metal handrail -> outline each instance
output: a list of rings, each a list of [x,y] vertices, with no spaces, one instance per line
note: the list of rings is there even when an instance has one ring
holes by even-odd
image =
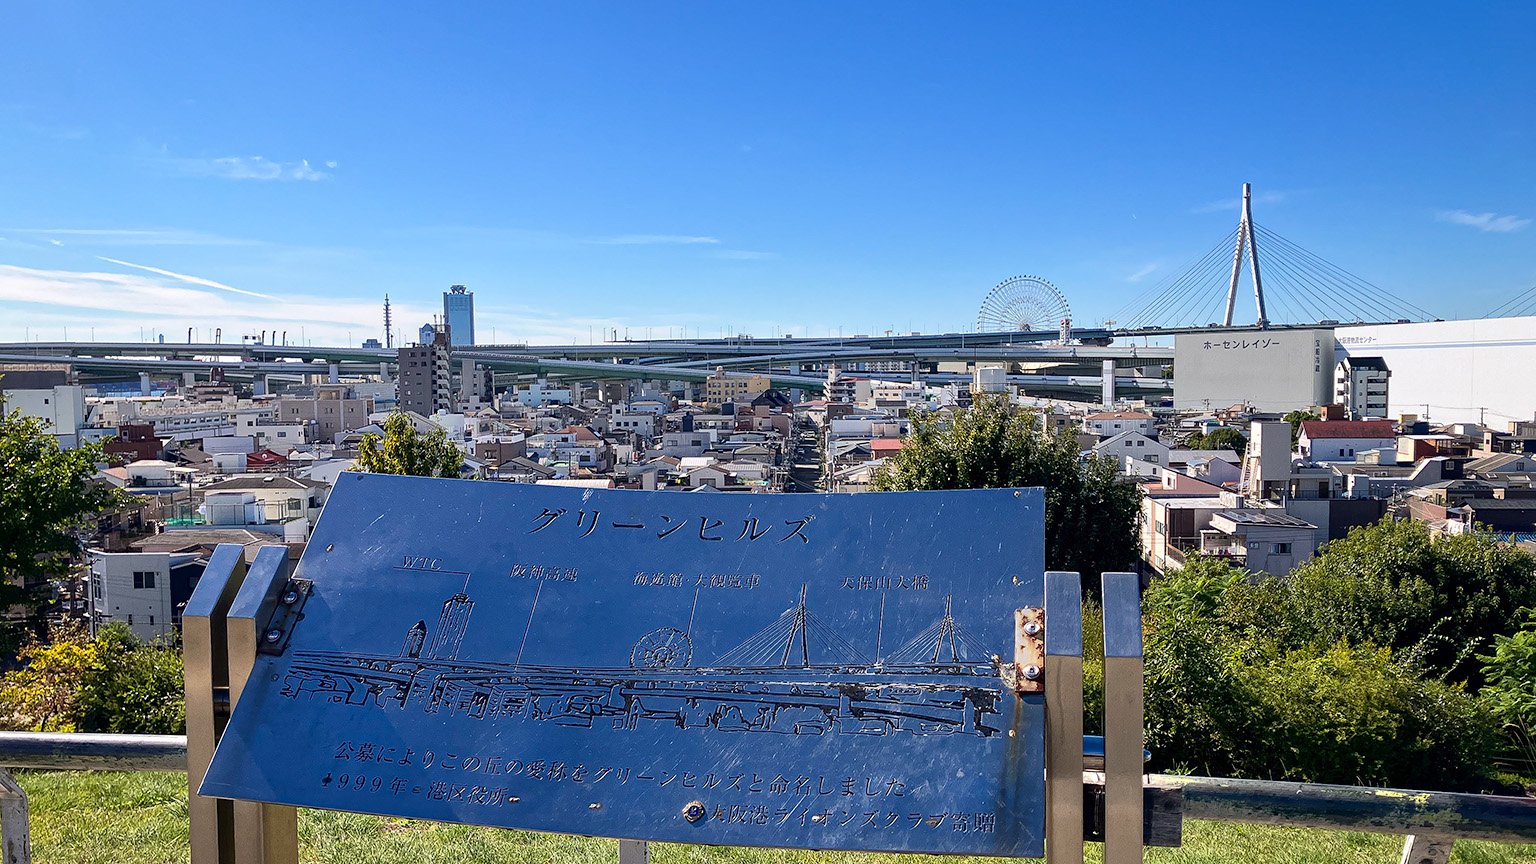
[[[186,735],[163,735],[74,733],[0,732],[0,767],[51,770],[175,771],[186,772]]]
[[[1187,818],[1404,835],[1417,834],[1512,843],[1536,843],[1536,799],[1501,796],[1227,778],[1149,774],[1146,785],[1181,788],[1184,814]],[[57,770],[185,771],[187,738],[180,735],[0,732],[0,767]],[[1090,771],[1083,776],[1088,783],[1102,783],[1102,776]]]

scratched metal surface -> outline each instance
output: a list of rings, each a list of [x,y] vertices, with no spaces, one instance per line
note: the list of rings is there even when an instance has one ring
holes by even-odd
[[[688,494],[598,490],[350,474],[339,480],[296,572],[314,585],[285,654],[260,657],[200,791],[203,795],[584,835],[728,845],[1033,856],[1043,853],[1043,705],[1001,685],[993,657],[1012,658],[1012,609],[1043,601],[1043,498],[1039,489],[832,495]]]

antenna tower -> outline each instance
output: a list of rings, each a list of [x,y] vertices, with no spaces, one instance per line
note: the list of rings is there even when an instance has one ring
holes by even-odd
[[[1242,206],[1223,321],[1223,326],[1231,327],[1245,248],[1248,254],[1257,312],[1257,326],[1264,330],[1268,325],[1256,244],[1251,213],[1251,184],[1244,183],[1242,189]]]
[[[386,294],[384,299],[383,316],[386,340],[385,341],[385,347],[390,349],[394,348],[394,341],[392,329],[391,309],[389,296]]]

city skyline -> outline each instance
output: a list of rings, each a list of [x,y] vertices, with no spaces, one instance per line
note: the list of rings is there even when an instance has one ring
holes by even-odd
[[[397,345],[441,312],[441,292],[460,283],[477,293],[477,342],[592,342],[615,330],[633,337],[965,331],[990,287],[1015,273],[1039,274],[1062,288],[1080,325],[1099,324],[1207,250],[1236,224],[1239,185],[1254,182],[1256,222],[1441,317],[1479,317],[1536,282],[1536,166],[1532,165],[1535,69],[1517,53],[1536,11],[1513,3],[1466,12],[1416,4],[1395,15],[1305,3],[1257,23],[1216,6],[1097,13],[996,8],[943,16],[917,5],[884,6],[879,14],[802,5],[765,10],[700,7],[393,11],[363,27],[343,10],[305,9],[301,28],[265,11],[83,10],[57,4],[13,10],[14,50],[0,60],[0,74],[18,84],[1,104],[0,340],[138,339],[141,330],[184,342],[188,327],[225,334],[289,330],[291,340],[336,344],[383,337],[382,297],[392,296]]]

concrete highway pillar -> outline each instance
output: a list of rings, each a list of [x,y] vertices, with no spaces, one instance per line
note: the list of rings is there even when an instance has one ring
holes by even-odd
[[[151,395],[151,387],[150,374],[147,372],[139,372],[139,393],[142,397]]]
[[[266,375],[257,374],[253,379],[252,384],[252,396],[263,396],[268,394],[268,380]]]
[[[328,365],[328,376],[327,381],[334,384],[339,382],[339,363],[333,362]]]
[[[184,384],[189,386],[196,383],[196,373],[192,371],[183,372],[182,378]]]
[[[1115,363],[1113,359],[1104,359],[1102,363],[1102,376],[1101,397],[1106,408],[1112,408],[1116,400]]]
[[[387,361],[381,361],[379,365],[379,373],[381,381],[387,383],[391,381],[391,376],[389,370],[389,365]]]

